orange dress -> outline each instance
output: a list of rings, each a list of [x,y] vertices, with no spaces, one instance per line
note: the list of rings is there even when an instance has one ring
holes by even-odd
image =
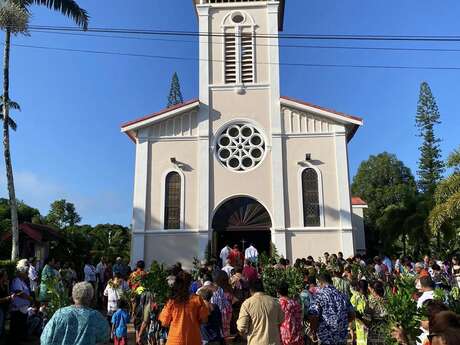
[[[168,339],[166,345],[202,345],[200,327],[201,323],[206,323],[209,311],[201,297],[197,295],[191,295],[189,301],[184,304],[179,304],[170,299],[160,314],[159,319],[164,327],[169,327]]]

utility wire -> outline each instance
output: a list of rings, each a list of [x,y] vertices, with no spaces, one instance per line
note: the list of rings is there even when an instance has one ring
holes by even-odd
[[[94,54],[107,55],[122,56],[137,57],[155,59],[177,60],[182,61],[195,61],[218,62],[223,63],[223,60],[213,60],[188,57],[184,57],[164,55],[155,55],[132,53],[118,52],[114,52],[98,50],[64,48],[62,48],[44,46],[17,44],[12,44],[12,46],[24,48],[59,51],[65,52]],[[278,63],[278,64],[266,62],[257,62],[257,64],[264,65],[297,66],[295,67],[319,67],[342,68],[380,69],[411,70],[448,70],[452,71],[456,70],[460,70],[460,67],[452,66],[453,67],[421,66],[409,66],[387,65],[370,65],[348,64],[325,64],[303,63]]]
[[[357,46],[317,45],[290,45],[284,44],[274,45],[261,43],[257,43],[257,46],[262,46],[266,47],[277,46],[284,48],[297,48],[320,49],[330,49],[353,50],[365,50],[388,51],[403,51],[426,52],[460,52],[460,49],[434,48],[409,48],[387,47],[365,47]],[[186,40],[178,39],[158,38],[125,36],[102,34],[80,33],[39,30],[33,29],[35,30],[29,30],[32,32],[50,34],[63,35],[89,37],[108,38],[133,40],[150,41],[188,43],[196,44],[200,43],[196,40]],[[223,45],[224,41],[218,42],[213,41],[211,44],[219,45]]]
[[[281,34],[277,35],[255,34],[253,36],[257,38],[301,39],[302,40],[344,40],[377,41],[413,41],[436,42],[460,42],[460,36],[442,36],[420,35],[346,35],[342,34],[338,35],[325,35],[303,34]],[[207,33],[194,31],[164,30],[131,29],[121,28],[88,28],[86,32],[107,33],[135,34],[142,35],[186,36],[199,37],[201,36],[210,37],[225,37],[225,33]],[[56,26],[30,25],[29,29],[58,31],[81,32],[84,30],[76,27]]]

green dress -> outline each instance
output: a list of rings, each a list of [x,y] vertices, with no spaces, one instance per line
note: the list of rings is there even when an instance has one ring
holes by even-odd
[[[353,291],[352,296],[350,301],[356,312],[363,315],[367,307],[368,301],[367,297],[363,294],[357,291]],[[367,328],[362,320],[357,319],[355,320],[356,342],[357,345],[367,345],[367,340],[368,332]]]
[[[44,267],[41,274],[41,279],[39,295],[39,300],[42,302],[46,302],[48,299],[47,293],[50,282],[53,278],[57,277],[58,274],[56,270],[52,267],[47,264]]]

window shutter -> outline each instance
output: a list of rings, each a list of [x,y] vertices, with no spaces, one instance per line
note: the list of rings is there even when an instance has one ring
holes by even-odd
[[[249,33],[243,33],[241,39],[241,78],[243,83],[254,83],[253,58],[253,35]]]
[[[165,210],[164,229],[180,229],[180,219],[181,193],[181,178],[178,172],[171,172],[166,176],[165,187]]]
[[[319,191],[318,176],[316,171],[311,168],[307,168],[302,173],[302,186],[303,204],[304,226],[320,226],[320,214],[319,195]]]
[[[225,65],[225,83],[236,83],[236,38],[234,32],[225,32],[224,40],[225,50],[225,59],[224,57]]]

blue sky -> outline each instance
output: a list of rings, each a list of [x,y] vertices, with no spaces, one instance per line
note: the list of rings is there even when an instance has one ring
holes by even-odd
[[[22,105],[22,112],[13,114],[18,124],[18,131],[12,134],[12,150],[18,198],[46,213],[52,201],[63,197],[74,203],[86,224],[111,223],[130,224],[134,162],[134,146],[119,130],[119,125],[123,122],[163,108],[166,102],[172,72],[177,71],[181,80],[182,91],[186,99],[197,97],[198,87],[198,62],[75,53],[14,46],[11,58],[11,97]],[[460,71],[366,69],[281,66],[281,89],[283,94],[363,117],[365,122],[351,143],[349,152],[351,172],[355,172],[360,162],[372,154],[388,151],[396,154],[416,173],[419,140],[416,136],[414,121],[420,83],[425,80],[430,84],[439,106],[443,123],[437,129],[444,155],[458,146]],[[454,0],[437,1],[431,0],[379,1],[287,0],[284,33],[328,34],[435,35],[459,35],[458,18],[460,3]],[[139,0],[130,2],[118,0],[93,1],[79,0],[80,5],[89,11],[92,27],[100,27],[196,31],[197,25],[191,0]],[[281,63],[300,63],[429,66],[460,66],[460,52],[407,52],[300,48],[281,48]],[[180,42],[86,37],[33,32],[31,36],[14,38],[13,43],[39,46],[159,55],[197,57],[197,45],[194,38],[180,38],[191,42]],[[285,41],[280,44],[450,48],[460,49],[460,43],[329,42]],[[56,13],[33,7],[32,25],[72,25],[69,20]],[[2,195],[6,195],[4,168],[1,164],[0,186]]]

